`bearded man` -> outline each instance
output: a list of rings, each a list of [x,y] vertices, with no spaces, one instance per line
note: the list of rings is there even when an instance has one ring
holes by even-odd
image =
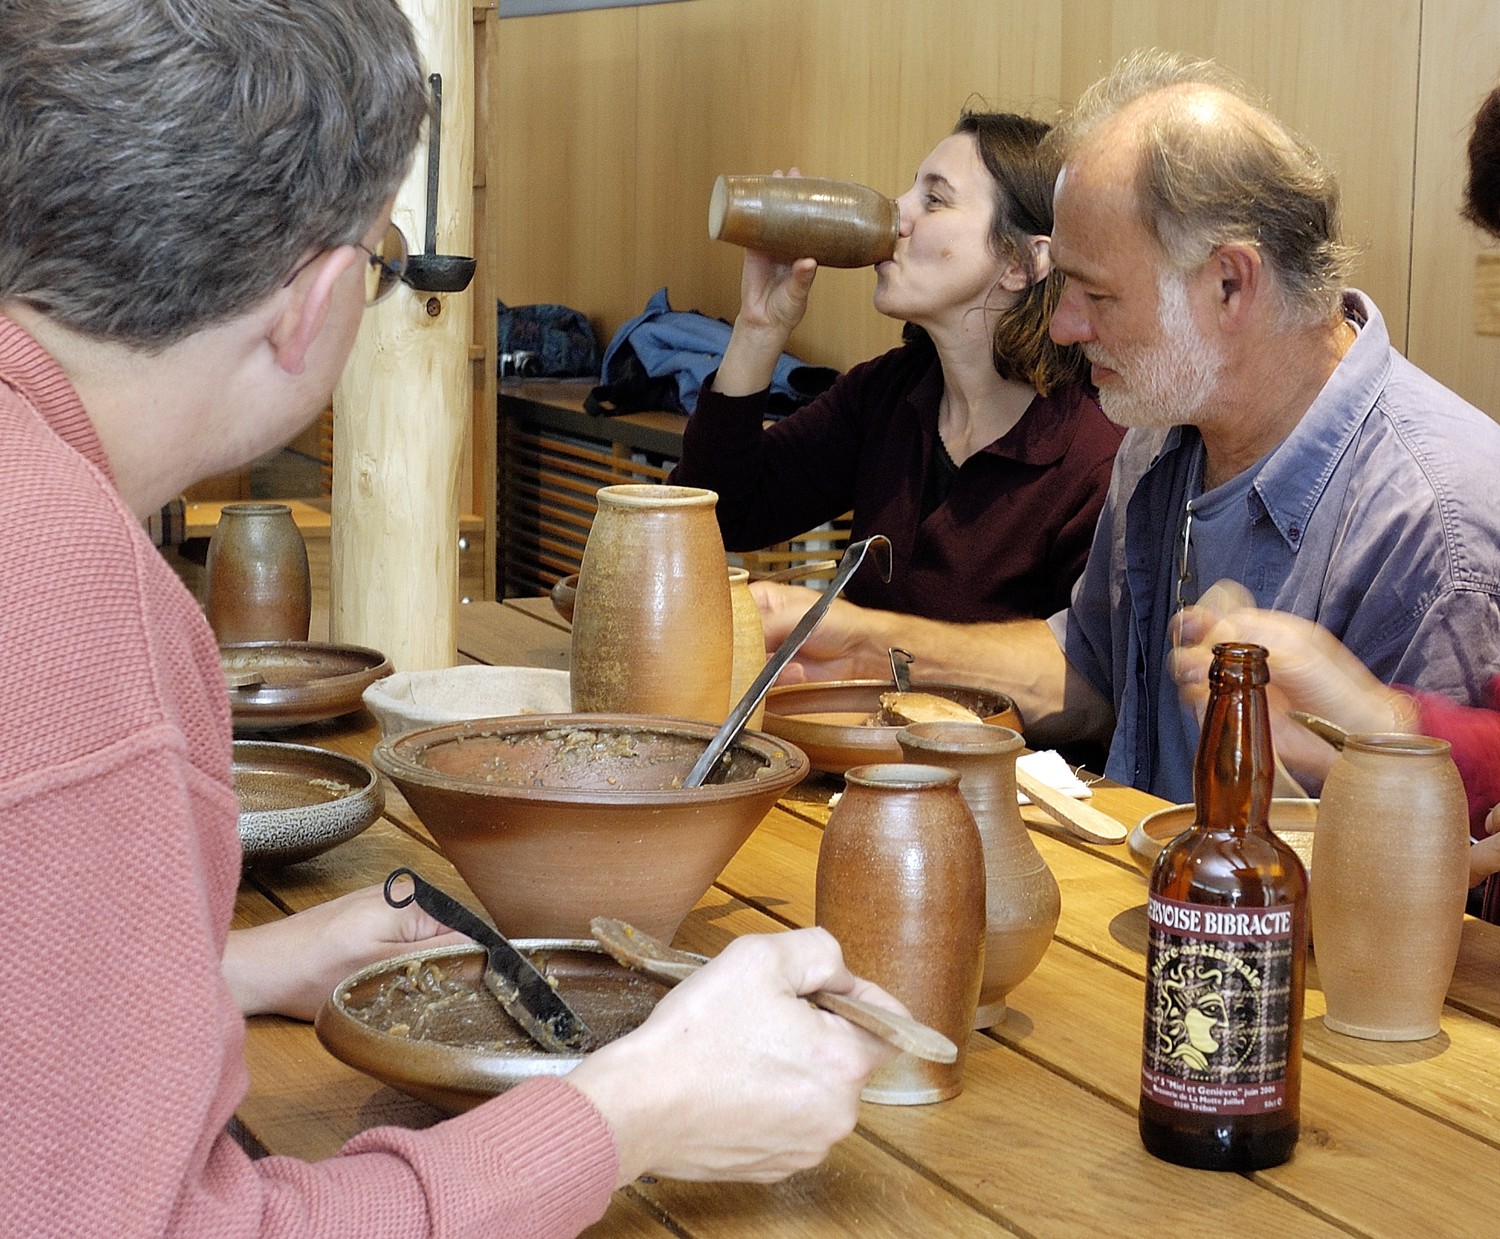
[[[1339,188],[1314,151],[1215,65],[1159,52],[1134,53],[1087,93],[1055,135],[1065,153],[1056,189],[1052,257],[1068,279],[1050,329],[1055,340],[1083,345],[1106,414],[1127,428],[1089,560],[1068,608],[1045,621],[951,626],[836,606],[801,652],[801,671],[812,679],[878,675],[893,645],[914,653],[925,676],[986,683],[1015,697],[1033,743],[1109,737],[1108,776],[1176,801],[1190,800],[1198,724],[1167,669],[1172,617],[1220,578],[1238,581],[1259,604],[1311,618],[1340,638],[1378,677],[1473,702],[1500,654],[1500,516],[1488,498],[1500,463],[1500,427],[1395,353],[1374,302],[1345,286],[1350,255],[1339,239]],[[779,639],[805,607],[793,589],[756,586],[770,643]]]

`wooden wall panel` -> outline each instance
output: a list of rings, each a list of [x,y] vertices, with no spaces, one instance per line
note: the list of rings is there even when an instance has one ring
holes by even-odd
[[[1474,310],[1476,261],[1479,253],[1500,244],[1457,216],[1466,176],[1466,146],[1473,113],[1488,90],[1500,81],[1500,6],[1492,0],[1428,0],[1423,34],[1413,244],[1412,319],[1409,355],[1418,365],[1441,377],[1473,403],[1500,418],[1500,338],[1475,334]]]
[[[1409,298],[1417,294],[1421,322],[1412,345],[1437,376],[1500,411],[1492,384],[1494,342],[1475,343],[1470,325],[1473,243],[1451,239],[1460,230],[1449,201],[1424,214],[1425,185],[1454,172],[1454,135],[1488,73],[1500,74],[1500,7],[1488,0],[921,0],[695,0],[685,3],[505,21],[494,70],[507,121],[494,167],[504,179],[504,217],[497,219],[501,295],[508,300],[561,300],[589,312],[604,340],[662,284],[677,306],[731,318],[738,304],[739,251],[706,238],[706,204],[714,175],[798,165],[806,172],[857,179],[895,195],[972,94],[993,106],[1051,116],[1126,51],[1151,44],[1217,57],[1266,94],[1273,109],[1308,136],[1341,175],[1348,237],[1361,248],[1355,282],[1379,301],[1398,344],[1407,342]],[[792,348],[808,360],[845,367],[894,343],[899,328],[872,312],[870,272],[824,271]],[[1413,243],[1433,282],[1412,284]]]

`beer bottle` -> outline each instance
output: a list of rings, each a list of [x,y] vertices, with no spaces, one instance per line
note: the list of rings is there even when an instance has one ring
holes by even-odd
[[[1164,848],[1153,869],[1148,900],[1148,951],[1139,1128],[1145,1148],[1155,1156],[1189,1167],[1242,1171],[1270,1167],[1288,1159],[1298,1138],[1304,969],[1307,926],[1307,877],[1297,855],[1268,828],[1274,761],[1265,686],[1269,678],[1264,647],[1222,643],[1214,648],[1209,703],[1194,764],[1195,822]]]

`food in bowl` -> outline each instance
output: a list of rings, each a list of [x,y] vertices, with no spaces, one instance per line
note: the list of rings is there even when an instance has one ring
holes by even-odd
[[[541,1076],[567,1074],[583,1060],[584,1053],[553,1054],[541,1048],[514,1023],[482,982],[487,953],[468,944],[424,950],[369,965],[340,982],[317,1015],[315,1031],[329,1052],[348,1065],[452,1114],[466,1110],[517,1084]],[[619,965],[591,939],[515,939],[513,944],[554,982],[568,1002],[578,1010],[602,1044],[625,1034],[644,1022],[669,987]]]
[[[931,693],[912,691],[894,691],[880,695],[880,711],[870,717],[868,725],[902,727],[914,724],[952,722],[980,723],[984,721],[977,712],[952,699]]]

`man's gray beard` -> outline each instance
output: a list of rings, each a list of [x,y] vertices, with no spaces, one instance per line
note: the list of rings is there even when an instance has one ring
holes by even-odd
[[[1121,379],[1100,389],[1100,405],[1111,421],[1126,428],[1163,428],[1192,423],[1213,398],[1224,363],[1223,353],[1208,342],[1195,326],[1188,303],[1186,279],[1173,272],[1164,272],[1159,280],[1158,342],[1129,365],[1129,377],[1101,352],[1090,355],[1090,359],[1117,371]]]

